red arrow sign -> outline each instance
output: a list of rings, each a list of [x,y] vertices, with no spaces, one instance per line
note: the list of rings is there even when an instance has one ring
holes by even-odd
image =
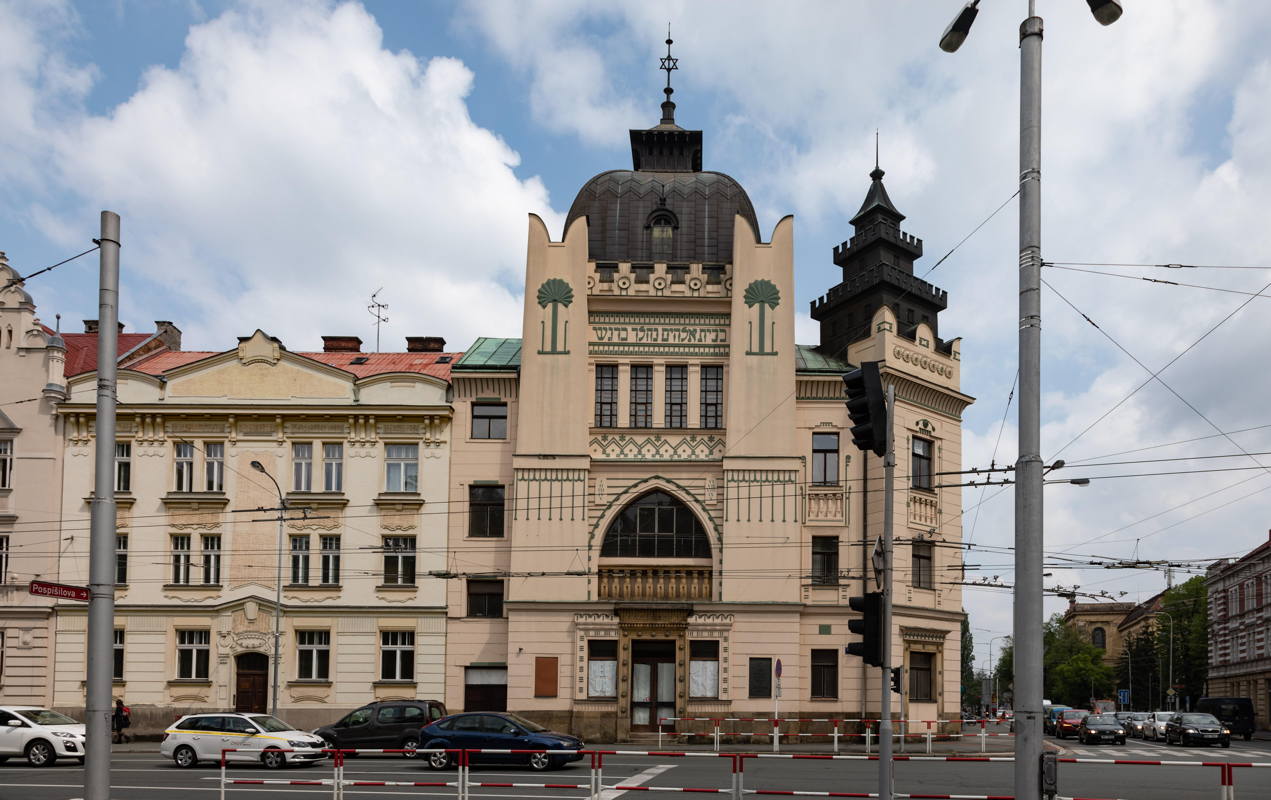
[[[88,588],[41,581],[32,580],[29,585],[29,593],[35,595],[87,602],[90,602],[90,593]]]

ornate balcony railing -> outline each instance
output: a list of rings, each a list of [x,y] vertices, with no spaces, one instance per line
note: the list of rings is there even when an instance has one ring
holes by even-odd
[[[676,601],[709,600],[712,595],[712,570],[708,568],[662,567],[601,567],[598,574],[598,599],[614,601]]]
[[[933,497],[929,497],[916,493],[911,492],[909,496],[909,523],[924,526],[939,526],[939,508],[937,500]]]
[[[845,506],[843,489],[837,486],[827,487],[810,486],[807,492],[807,508],[805,518],[808,523],[836,524],[840,525],[844,524],[844,512]]]

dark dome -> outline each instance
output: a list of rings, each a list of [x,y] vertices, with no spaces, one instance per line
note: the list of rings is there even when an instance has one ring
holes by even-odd
[[[669,221],[673,229],[670,257],[656,259],[680,263],[728,263],[732,260],[734,214],[741,214],[750,224],[758,237],[759,227],[754,209],[744,189],[730,176],[718,172],[690,171],[613,170],[596,175],[581,188],[569,211],[565,229],[578,217],[587,216],[589,259],[604,262],[653,262],[651,228],[654,222]]]

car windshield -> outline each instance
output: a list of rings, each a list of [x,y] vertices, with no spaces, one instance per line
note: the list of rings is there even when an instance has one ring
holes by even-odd
[[[48,726],[67,725],[77,725],[81,723],[71,718],[54,711],[46,709],[28,709],[13,711],[36,725]]]
[[[1194,713],[1181,715],[1183,724],[1204,725],[1215,725],[1219,724],[1216,718],[1209,714],[1200,714]]]
[[[1112,715],[1101,714],[1103,715],[1091,715],[1086,718],[1086,725],[1097,724],[1117,724],[1118,720]]]
[[[256,715],[248,717],[265,731],[272,733],[290,731],[296,729],[289,725],[275,717],[267,715]]]
[[[1089,715],[1089,712],[1084,710],[1068,710],[1063,712],[1063,719],[1082,719]]]
[[[528,732],[539,732],[548,730],[547,728],[515,714],[507,713],[502,715],[509,721],[515,724]]]
[[[1172,712],[1155,712],[1155,719],[1158,721],[1168,721],[1172,715]]]

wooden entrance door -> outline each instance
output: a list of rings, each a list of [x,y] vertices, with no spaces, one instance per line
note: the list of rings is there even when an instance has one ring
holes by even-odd
[[[634,640],[632,644],[631,705],[631,731],[657,731],[659,719],[675,716],[675,642],[671,640]]]
[[[236,677],[235,712],[264,713],[267,708],[268,666],[268,657],[261,653],[242,653],[235,657]]]

